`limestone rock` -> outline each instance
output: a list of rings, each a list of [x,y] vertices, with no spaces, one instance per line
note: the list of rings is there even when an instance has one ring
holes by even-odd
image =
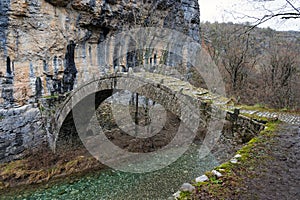
[[[181,186],[180,191],[184,191],[193,192],[195,189],[195,187],[189,183],[185,183]]]
[[[208,180],[208,177],[206,175],[202,175],[202,176],[196,178],[195,181],[198,182],[204,182]]]
[[[233,157],[236,158],[238,158],[236,159],[243,157],[239,154],[237,154]]]
[[[0,163],[10,161],[24,156],[24,150],[30,148],[35,147],[41,144],[46,141],[46,133],[44,129],[43,131],[42,117],[38,108],[34,108],[33,106],[29,105],[24,106],[15,108],[4,109],[0,109],[0,116],[2,116],[2,119],[0,119]]]
[[[180,197],[180,193],[182,192],[178,191],[177,192],[173,194],[173,196],[176,200],[177,199]]]
[[[229,161],[234,164],[238,163],[238,160],[235,158],[233,158]]]
[[[138,27],[153,27],[168,28],[182,33],[192,38],[197,42],[200,42],[199,29],[199,8],[197,0],[182,1],[168,0],[148,1],[94,0],[43,0],[29,1],[21,0],[19,1],[0,1],[0,20],[0,74],[7,74],[4,66],[8,65],[13,67],[11,84],[6,86],[0,84],[4,91],[13,91],[13,99],[4,94],[6,100],[0,97],[0,102],[14,101],[18,104],[26,104],[33,101],[36,96],[51,95],[51,78],[57,77],[63,73],[66,61],[65,57],[68,45],[72,40],[76,44],[75,53],[75,61],[78,72],[76,79],[77,84],[103,72],[109,70],[109,66],[125,65],[126,69],[141,65],[137,61],[146,54],[146,50],[139,52],[132,52],[127,55],[114,58],[117,50],[113,50],[113,44],[104,51],[100,51],[102,41],[122,31]],[[146,59],[153,64],[159,64],[161,59],[169,57],[164,64],[171,65],[176,65],[175,59],[163,52],[155,51]],[[116,44],[116,49],[127,45],[131,47],[137,46],[133,40],[125,44]],[[35,83],[38,76],[42,85],[36,88]],[[102,66],[99,72],[95,72],[93,66]],[[109,56],[108,62],[101,58]],[[49,75],[47,77],[43,72]]]
[[[215,176],[219,178],[220,177],[222,177],[222,174],[219,172],[215,170],[212,170],[212,172]]]

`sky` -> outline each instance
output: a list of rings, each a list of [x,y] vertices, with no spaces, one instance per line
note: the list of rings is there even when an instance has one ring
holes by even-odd
[[[219,22],[232,22],[234,23],[253,22],[257,20],[252,17],[254,16],[261,17],[266,14],[270,14],[268,10],[276,11],[280,12],[281,7],[286,4],[286,0],[271,0],[268,2],[259,2],[259,0],[198,0],[200,7],[200,19],[203,23],[207,21],[212,22],[218,21]],[[274,18],[260,25],[259,27],[269,27],[276,30],[285,31],[293,30],[296,31],[300,31],[300,19],[293,19],[285,20],[277,18]],[[300,8],[300,0],[289,0],[298,8]],[[289,6],[285,7],[285,11],[295,11]]]

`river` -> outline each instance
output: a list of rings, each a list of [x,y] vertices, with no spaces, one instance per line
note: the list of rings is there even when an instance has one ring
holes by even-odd
[[[188,182],[201,175],[206,171],[220,164],[212,153],[204,158],[200,159],[199,150],[200,145],[193,144],[186,153],[181,156],[177,161],[162,169],[153,172],[143,173],[131,173],[112,170],[112,169],[100,171],[92,174],[86,175],[76,180],[57,183],[47,188],[43,187],[28,191],[23,191],[13,196],[15,197],[2,196],[1,199],[39,199],[43,200],[66,199],[108,199],[121,200],[128,199],[132,200],[137,199],[167,199],[180,188],[183,183]],[[227,151],[221,151],[225,153]]]

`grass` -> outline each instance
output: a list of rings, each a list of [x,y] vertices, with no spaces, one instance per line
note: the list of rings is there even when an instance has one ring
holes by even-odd
[[[266,117],[262,117],[255,114],[242,113],[241,115],[245,116],[249,118],[258,122],[266,123],[267,122],[271,120],[273,120]]]
[[[268,107],[261,104],[256,104],[252,106],[246,105],[237,105],[236,107],[243,110],[253,110],[261,112],[274,112],[278,111],[278,110],[270,108],[268,108]]]
[[[191,200],[191,192],[187,191],[182,191],[180,194],[180,195],[179,199],[182,200]]]

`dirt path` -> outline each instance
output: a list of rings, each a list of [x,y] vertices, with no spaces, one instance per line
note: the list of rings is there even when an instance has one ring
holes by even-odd
[[[271,158],[257,165],[252,175],[255,178],[245,177],[244,184],[246,191],[242,194],[240,199],[244,199],[283,200],[300,200],[300,127],[298,126],[285,124],[281,126],[275,134],[274,141],[266,146],[267,153]]]

